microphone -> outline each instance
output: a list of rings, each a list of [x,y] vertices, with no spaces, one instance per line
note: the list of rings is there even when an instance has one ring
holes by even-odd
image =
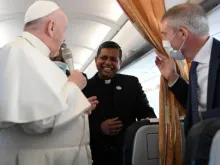
[[[72,73],[74,69],[73,64],[72,52],[71,51],[68,47],[64,47],[62,51],[62,56],[69,69],[70,73]]]

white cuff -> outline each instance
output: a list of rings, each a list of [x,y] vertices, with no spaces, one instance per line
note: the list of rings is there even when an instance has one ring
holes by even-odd
[[[179,74],[177,78],[177,79],[170,84],[168,82],[168,86],[171,87],[176,83],[179,78]]]
[[[42,120],[41,120],[28,123],[21,124],[21,126],[26,133],[31,134],[39,134],[47,132],[49,129],[53,128],[54,122],[55,117],[53,116]]]

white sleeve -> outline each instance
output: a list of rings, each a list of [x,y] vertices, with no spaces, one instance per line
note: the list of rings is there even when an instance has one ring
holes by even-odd
[[[15,125],[15,123],[7,122],[0,122],[0,129],[2,129],[10,127],[14,125]]]
[[[179,78],[179,74],[177,78],[174,82],[173,82],[170,84],[167,85],[170,87],[171,87],[176,83]]]
[[[26,133],[31,134],[39,134],[47,132],[53,128],[55,117],[48,117],[50,118],[46,118],[46,119],[34,122],[27,123],[23,124],[21,124],[21,126]]]
[[[79,87],[75,84],[71,82],[67,82],[64,87],[62,91],[61,97],[65,102],[68,106],[68,110],[67,110],[56,116],[55,123],[54,125],[56,126],[67,123],[68,121],[72,120],[81,115],[85,115],[85,112],[90,108],[91,104],[81,91]]]
[[[64,87],[62,92],[61,97],[65,101],[68,106],[68,110],[57,115],[52,117],[47,118],[43,120],[32,122],[24,124],[21,125],[25,132],[29,134],[39,134],[44,133],[50,130],[54,127],[62,125],[68,123],[68,121],[72,120],[82,114],[83,116],[90,106],[90,104],[87,99],[82,93],[80,89],[73,83],[69,82],[67,82]]]
[[[54,122],[54,118],[56,117],[49,117],[49,118],[42,120],[34,122],[27,123],[23,124],[21,124],[21,126],[26,133],[31,134],[39,134],[44,133],[48,131],[53,128]],[[0,122],[0,129],[8,128],[13,126],[17,124],[9,122],[8,122]]]

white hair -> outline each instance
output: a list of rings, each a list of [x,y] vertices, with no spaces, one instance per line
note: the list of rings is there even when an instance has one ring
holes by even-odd
[[[209,29],[208,20],[205,12],[200,6],[188,3],[183,4],[177,5],[167,11],[162,18],[162,22],[164,20],[168,21],[169,26],[176,30],[177,30],[182,27],[184,27],[188,29],[189,31],[198,36],[202,36],[209,35]]]

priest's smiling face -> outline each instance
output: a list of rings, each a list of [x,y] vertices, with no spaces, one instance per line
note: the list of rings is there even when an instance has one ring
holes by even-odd
[[[100,78],[103,79],[110,79],[114,77],[119,69],[120,69],[121,62],[120,57],[120,51],[118,49],[112,48],[102,48],[99,54],[96,58],[95,60],[97,69],[98,69],[98,73]]]

